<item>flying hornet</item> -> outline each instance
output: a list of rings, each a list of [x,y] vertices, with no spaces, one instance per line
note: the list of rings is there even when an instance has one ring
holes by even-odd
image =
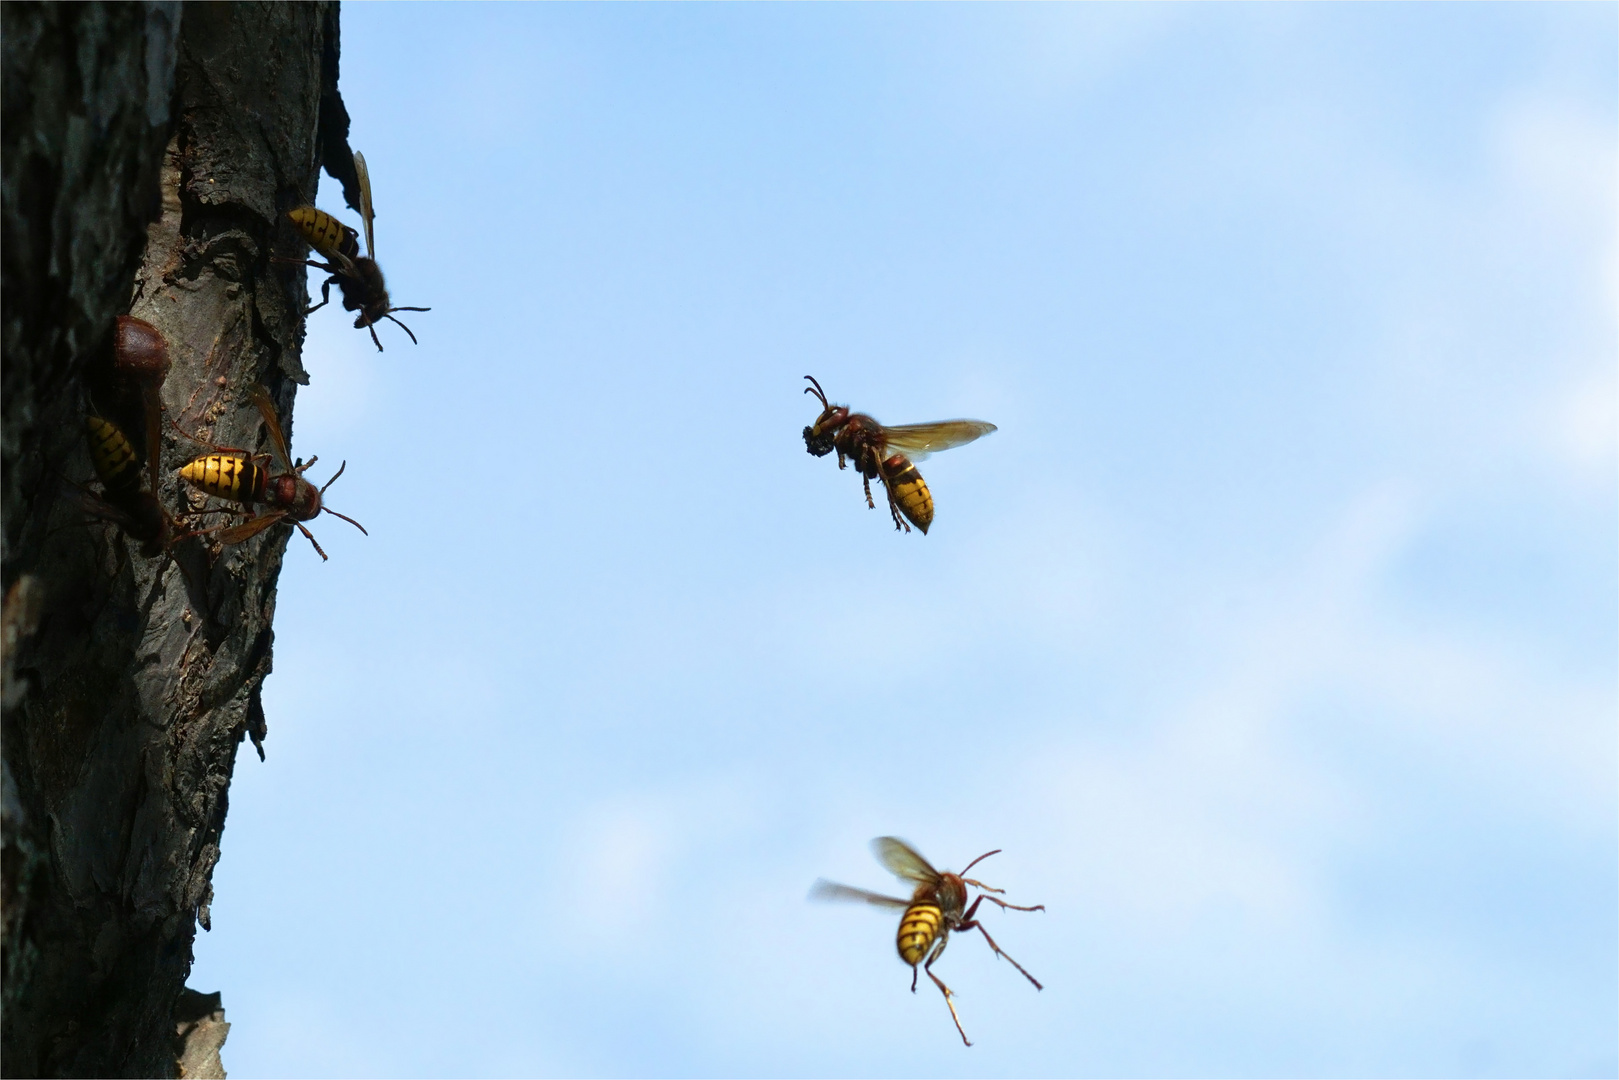
[[[325,561],[328,557],[304,523],[325,512],[351,523],[365,535],[366,529],[356,521],[322,504],[324,493],[344,471],[347,462],[319,490],[301,475],[318,461],[318,456],[294,464],[290,459],[287,444],[270,399],[263,389],[256,387],[250,395],[268,429],[273,454],[254,454],[239,448],[213,446],[214,453],[201,456],[179,469],[180,479],[207,494],[252,508],[261,504],[269,509],[238,524],[191,532],[182,537],[216,533],[224,544],[241,543],[283,519],[290,519],[310,542]],[[274,473],[261,462],[274,464],[280,471]]]
[[[398,311],[427,311],[431,308],[391,306],[383,275],[375,259],[372,197],[368,171],[362,154],[355,152],[354,161],[360,192],[366,254],[361,256],[356,231],[325,212],[308,205],[288,211],[288,217],[308,244],[328,261],[303,260],[305,264],[332,275],[321,285],[322,301],[307,310],[309,314],[330,302],[329,288],[336,283],[342,292],[344,310],[359,312],[353,326],[368,329],[379,350],[383,350],[374,325],[385,318],[397,322],[417,344],[413,331],[391,313]]]
[[[933,963],[943,954],[950,932],[979,929],[997,957],[1006,959],[1040,991],[1043,985],[1001,949],[975,916],[981,903],[986,899],[1006,910],[1044,911],[1044,904],[1027,907],[1010,904],[993,895],[1005,892],[964,876],[973,866],[1002,850],[996,849],[977,857],[959,873],[937,870],[909,845],[895,837],[879,837],[871,842],[876,857],[892,874],[916,886],[909,901],[820,879],[812,887],[810,899],[832,901],[855,901],[903,911],[895,945],[902,960],[913,967],[912,993],[916,991],[918,972],[924,972],[940,988],[964,1045],[972,1045],[961,1025],[949,987],[930,970]],[[968,885],[981,891],[968,908]]]
[[[914,464],[930,454],[969,443],[998,429],[994,424],[973,420],[953,420],[934,423],[885,427],[868,415],[850,412],[847,406],[831,404],[813,376],[804,376],[813,385],[803,392],[816,396],[823,405],[823,413],[802,432],[809,453],[818,457],[837,451],[839,469],[844,469],[847,458],[861,475],[868,508],[875,508],[869,481],[878,478],[884,486],[896,528],[909,532],[913,523],[925,536],[934,518],[934,505],[930,490]]]

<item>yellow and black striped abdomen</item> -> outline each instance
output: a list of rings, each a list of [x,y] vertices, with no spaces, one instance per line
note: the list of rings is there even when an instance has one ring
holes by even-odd
[[[902,918],[897,937],[897,948],[902,959],[913,967],[922,962],[938,934],[942,923],[942,911],[938,905],[928,902],[918,902],[907,908]]]
[[[138,483],[139,472],[136,467],[136,453],[130,441],[115,424],[96,416],[88,416],[86,420],[92,464],[100,481],[108,489],[130,487]]]
[[[236,455],[213,454],[200,457],[181,468],[179,474],[182,479],[210,495],[245,503],[262,502],[268,474],[266,470],[246,458]]]
[[[934,517],[934,504],[929,490],[916,465],[903,456],[896,455],[885,462],[885,471],[893,498],[906,518],[925,535]]]
[[[352,259],[359,257],[358,238],[356,231],[344,225],[334,217],[313,207],[299,207],[288,212],[288,217],[308,243],[320,253],[329,259],[339,255]]]

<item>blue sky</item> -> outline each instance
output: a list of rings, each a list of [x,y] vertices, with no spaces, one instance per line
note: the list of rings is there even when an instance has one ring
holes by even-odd
[[[341,86],[376,186],[378,257],[421,345],[384,324],[382,354],[336,310],[312,316],[292,448],[349,465],[328,501],[371,530],[319,525],[329,564],[294,537],[281,580],[266,762],[239,760],[213,909],[190,985],[225,992],[231,1075],[1391,1075],[1614,1075],[1619,1072],[1616,471],[1616,9],[1612,6],[345,6]],[[1000,846],[982,876],[1044,914],[990,913],[990,933],[1047,986],[1038,994],[976,939],[956,939],[940,964],[976,1046],[964,1050],[935,991],[910,995],[890,913],[805,902],[815,877],[893,888],[866,845],[882,833],[906,837],[944,868]],[[925,463],[938,514],[930,535],[897,535],[851,474],[803,453],[803,375],[890,424],[976,416],[1000,431]]]

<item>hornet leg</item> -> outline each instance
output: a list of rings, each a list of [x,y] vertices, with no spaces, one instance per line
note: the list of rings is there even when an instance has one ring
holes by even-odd
[[[896,526],[896,531],[902,530],[908,534],[911,530],[910,525],[902,520],[897,503],[891,489],[888,492],[888,505],[892,516]]]
[[[338,282],[337,268],[333,265],[312,260],[304,260],[303,265],[321,270],[333,275],[323,282],[321,291],[323,298],[321,302],[306,309],[305,316],[325,306],[330,302],[329,292],[331,284]],[[297,260],[274,259],[271,261],[293,263]]]
[[[297,527],[310,541],[319,555],[322,557],[323,561],[329,561],[327,556],[313,536],[311,532],[300,522],[294,522]]]
[[[974,919],[976,911],[983,900],[987,899],[1004,909],[1024,911],[1028,912],[1045,910],[1044,904],[1025,907],[1008,903],[990,895],[979,895],[963,916],[963,921],[970,921]],[[990,888],[977,882],[967,882],[990,893],[1004,892],[1004,890]]]
[[[958,932],[976,928],[981,932],[997,957],[1007,960],[1035,986],[1037,990],[1043,990],[1042,984],[1031,975],[1019,964],[1007,954],[1002,951],[981,923],[969,918],[961,923],[957,928]],[[975,901],[974,908],[978,905]]]
[[[195,512],[198,516],[210,513],[230,513],[243,515],[244,520],[201,529],[183,531],[174,537],[173,542],[177,545],[182,541],[197,537],[210,535],[245,523],[254,519],[255,515],[247,510],[238,510],[226,508],[210,509]]]
[[[1003,908],[1001,909],[1024,911],[1045,911],[1044,904],[1025,907],[1008,903],[1000,900],[993,896],[986,896],[979,899],[987,899]]]
[[[302,265],[315,268],[334,275],[338,269],[330,264],[306,259],[300,260],[281,257],[272,257],[272,263],[291,265]],[[322,290],[323,299],[321,303],[306,309],[305,316],[329,303],[329,289],[331,284],[339,280],[335,275],[323,283]]]
[[[941,938],[940,942],[934,949],[923,967],[930,978],[939,988],[944,997],[956,1027],[966,1046],[972,1046],[960,1022],[958,1013],[953,1003],[953,993],[940,978],[931,971],[931,965],[942,954],[946,939]]]
[[[896,527],[896,531],[902,530],[908,534],[911,530],[910,525],[902,520],[897,501],[895,497],[887,475],[879,464],[879,477],[882,482],[887,498],[890,511]]]
[[[306,319],[332,302],[332,281],[330,277],[321,282],[321,303],[316,304],[303,313]]]

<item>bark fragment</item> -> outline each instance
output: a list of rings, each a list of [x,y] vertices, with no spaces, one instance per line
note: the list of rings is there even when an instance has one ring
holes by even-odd
[[[225,1080],[226,1076],[220,1053],[231,1025],[226,1021],[220,993],[202,994],[188,988],[183,992],[175,1010],[177,1076],[183,1080]]]

